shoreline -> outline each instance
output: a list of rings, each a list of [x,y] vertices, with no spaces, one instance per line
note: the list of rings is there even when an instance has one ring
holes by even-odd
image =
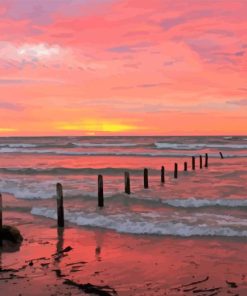
[[[10,224],[18,227],[24,236],[24,241],[19,251],[14,253],[1,253],[0,287],[5,294],[14,295],[36,296],[61,295],[87,295],[77,287],[64,284],[65,280],[71,280],[78,284],[85,284],[89,283],[94,286],[108,286],[116,291],[117,295],[125,296],[138,295],[198,295],[192,292],[196,290],[204,290],[205,295],[224,295],[231,293],[242,295],[247,294],[247,279],[245,255],[247,251],[246,241],[240,241],[220,239],[216,237],[209,240],[207,237],[199,239],[195,238],[161,237],[145,235],[137,235],[120,234],[111,230],[79,227],[68,223],[63,232],[57,233],[56,222],[50,219],[33,216],[29,213],[6,211],[4,215],[5,224]],[[59,260],[55,260],[53,255],[69,248],[73,248],[63,254]],[[4,269],[10,269],[10,272],[3,272]]]

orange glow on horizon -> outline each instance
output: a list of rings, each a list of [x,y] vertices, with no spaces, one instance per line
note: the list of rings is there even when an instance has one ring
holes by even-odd
[[[122,132],[135,131],[139,129],[137,127],[126,124],[116,122],[92,119],[90,119],[84,121],[80,123],[67,123],[59,124],[58,126],[58,130],[65,131],[75,131],[95,134],[97,132],[102,132],[115,133]]]

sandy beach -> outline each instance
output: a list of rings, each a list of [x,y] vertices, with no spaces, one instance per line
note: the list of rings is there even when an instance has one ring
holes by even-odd
[[[200,238],[196,237],[188,238],[161,237],[157,236],[120,234],[112,231],[93,228],[78,227],[67,223],[64,231],[58,231],[54,220],[42,218],[25,213],[10,211],[4,211],[4,223],[18,226],[24,237],[24,241],[19,251],[13,252],[1,252],[1,258],[0,283],[1,295],[45,296],[52,295],[121,295],[125,296],[138,295],[226,295],[247,295],[246,260],[247,245],[245,239]],[[82,289],[69,285],[71,282],[84,285],[89,283],[98,289],[95,293],[85,290],[87,286]]]

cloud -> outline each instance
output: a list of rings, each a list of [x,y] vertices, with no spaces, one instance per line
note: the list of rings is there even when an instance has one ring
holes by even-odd
[[[108,51],[112,52],[121,53],[128,53],[136,51],[138,51],[143,48],[146,48],[151,46],[153,45],[149,42],[139,42],[141,43],[137,43],[129,45],[125,45],[119,46],[108,48]]]
[[[188,22],[190,22],[194,20],[199,19],[213,15],[213,11],[209,10],[199,10],[197,11],[191,11],[187,13],[181,14],[180,16],[167,18],[163,19],[161,23],[162,28],[166,29],[164,30],[169,30],[179,25],[184,24]]]
[[[234,53],[235,56],[239,56],[240,57],[245,55],[245,51],[239,51]]]
[[[44,79],[17,79],[13,78],[3,79],[0,78],[0,85],[21,85],[38,84],[44,84],[48,83],[55,84],[61,84],[64,82],[60,80]]]
[[[162,27],[167,30],[171,29],[176,26],[184,23],[185,21],[186,23],[186,18],[180,17],[175,17],[177,18],[172,18],[164,19],[161,24]]]
[[[4,85],[19,84],[30,84],[28,83],[33,82],[32,80],[24,79],[0,79],[0,85]]]
[[[22,105],[14,103],[11,103],[3,101],[1,102],[0,103],[0,109],[15,111],[20,111],[24,110],[24,107]]]
[[[27,43],[19,45],[16,45],[10,42],[5,42],[1,41],[0,44],[0,61],[8,61],[15,62],[19,64],[28,64],[26,63],[35,64],[41,62],[54,61],[62,58],[65,53],[65,49],[61,48],[60,46],[55,44],[37,43]]]
[[[104,63],[96,63],[92,57],[86,56],[82,50],[74,50],[68,47],[63,47],[57,44],[41,43],[43,42],[33,43],[16,44],[9,42],[0,42],[0,69],[3,68],[8,70],[13,68],[22,70],[27,67],[37,69],[37,74],[43,68],[61,69],[61,68],[85,70],[96,70],[105,68]],[[40,79],[38,79],[34,82],[36,82]],[[41,82],[44,82],[43,78]]]
[[[37,60],[47,58],[51,58],[60,54],[60,47],[57,45],[50,45],[42,43],[38,43],[40,44],[25,44],[17,48],[16,49],[17,55],[21,57],[28,58],[29,58],[33,60]]]
[[[117,46],[119,47],[114,47],[107,49],[112,52],[121,53],[131,52],[134,50],[129,46]]]
[[[150,88],[154,88],[167,85],[169,85],[171,84],[166,82],[163,82],[159,83],[146,83],[134,85],[124,86],[120,86],[114,87],[111,89],[118,90],[123,90],[128,89],[141,88],[146,89]]]
[[[240,100],[232,100],[226,102],[229,104],[231,104],[241,106],[247,106],[247,99],[244,99]]]

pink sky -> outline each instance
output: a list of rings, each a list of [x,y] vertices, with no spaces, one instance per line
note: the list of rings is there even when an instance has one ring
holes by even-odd
[[[247,134],[247,0],[151,0],[27,0],[2,0],[0,4],[0,118],[0,135],[123,135],[155,134],[166,135]]]

